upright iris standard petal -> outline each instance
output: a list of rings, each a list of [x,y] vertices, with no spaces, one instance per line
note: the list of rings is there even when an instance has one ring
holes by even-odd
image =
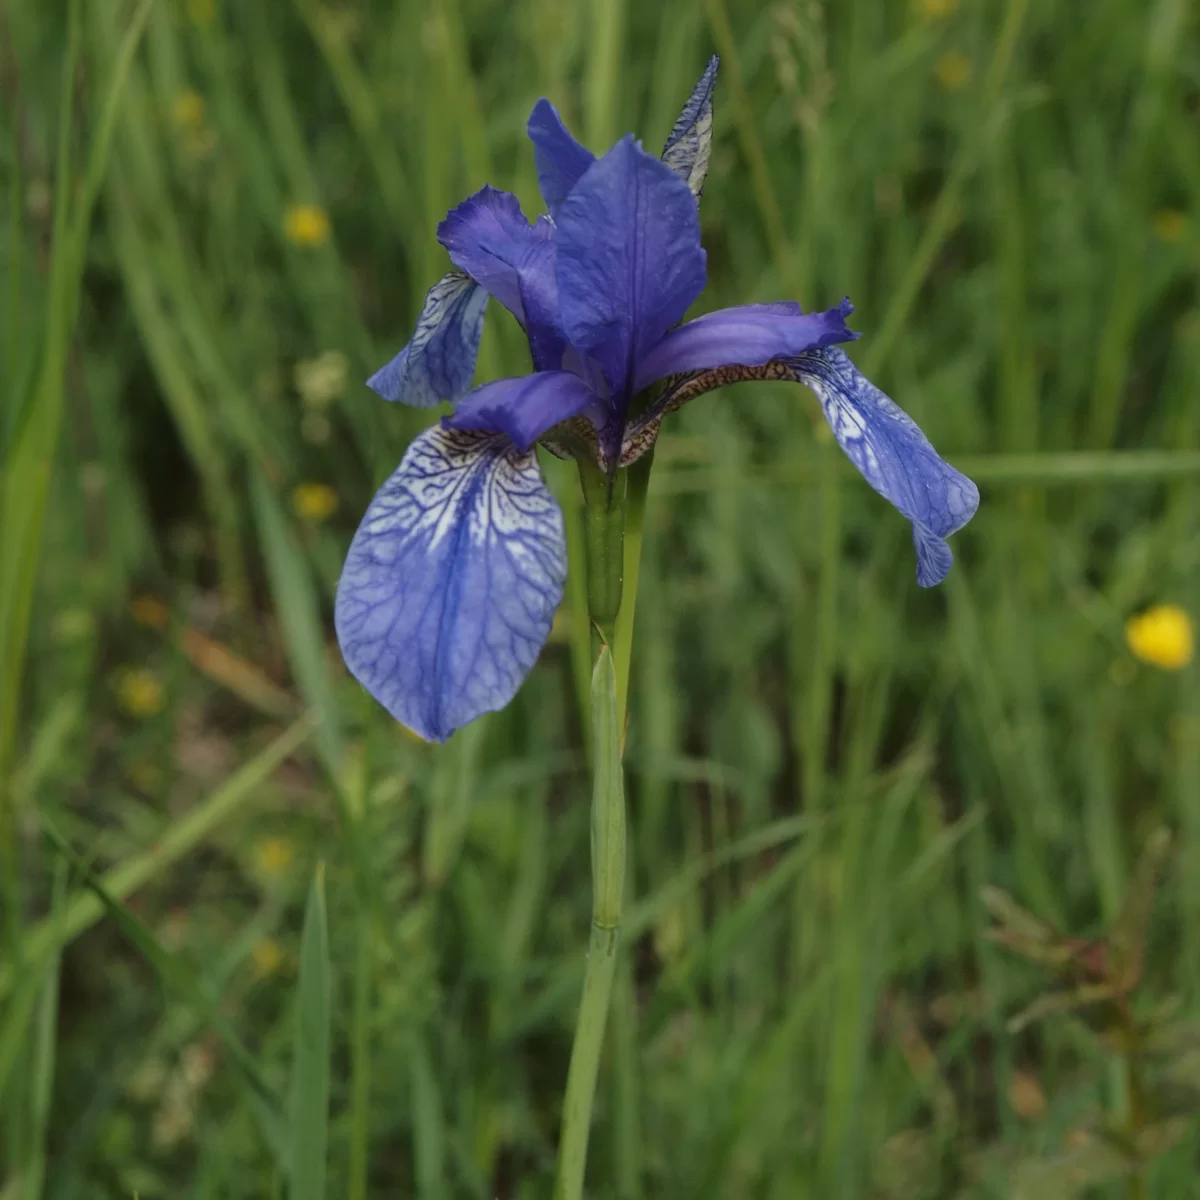
[[[579,143],[567,129],[555,107],[547,99],[540,99],[534,108],[527,124],[527,133],[534,145],[535,161],[541,193],[552,218],[557,219],[559,208],[576,183],[595,160],[595,155]]]
[[[578,375],[561,371],[545,371],[522,377],[499,380],[482,385],[467,395],[457,407],[453,415],[443,420],[445,428],[482,431],[506,435],[523,451],[529,451],[541,435],[556,425],[577,415],[598,402],[598,397]]]
[[[435,426],[413,440],[400,466],[375,496],[352,542],[337,593],[335,623],[340,647],[350,671],[397,719],[424,738],[439,742],[482,713],[503,708],[512,698],[546,640],[564,588],[566,555],[562,513],[541,479],[534,454],[523,454],[501,436],[445,430]]]
[[[697,206],[687,186],[667,167],[626,136],[586,171],[561,207],[557,223],[558,297],[563,330],[573,347],[598,360],[616,396],[621,420],[633,388],[637,363],[681,318],[705,284],[705,255],[700,246]]]
[[[665,144],[662,159],[689,187],[696,199],[700,197],[706,177],[711,155],[713,120],[713,93],[715,89],[719,58],[713,54],[701,78],[683,108]]]
[[[965,525],[978,509],[979,495],[975,483],[941,459],[914,421],[859,372],[842,350],[833,347],[800,355],[792,361],[798,377],[816,393],[837,441],[868,483],[911,521],[918,558],[917,583],[928,588],[944,580],[954,559],[944,539]]]
[[[469,391],[474,373],[488,296],[486,292],[464,273],[453,270],[429,290],[411,340],[396,357],[367,380],[367,384],[383,398],[419,407],[431,407],[444,400],[454,400]]]
[[[837,308],[805,315],[798,304],[788,302],[746,305],[721,310],[696,318],[671,331],[638,362],[634,388],[636,392],[667,376],[733,364],[755,366],[776,358],[789,357],[838,342],[854,340],[858,335],[848,329],[845,322],[854,307],[845,299]]]
[[[526,219],[515,196],[487,185],[451,211],[438,227],[438,239],[447,250],[453,262],[526,325],[526,305],[522,295],[536,296],[542,316],[556,312],[553,244],[555,231],[548,221],[540,219],[532,226]]]

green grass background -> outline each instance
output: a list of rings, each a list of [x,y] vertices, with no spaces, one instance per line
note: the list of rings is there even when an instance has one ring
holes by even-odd
[[[552,641],[512,706],[432,749],[404,736],[341,668],[328,621],[341,558],[359,516],[428,414],[389,408],[359,383],[406,341],[424,291],[447,267],[433,230],[450,205],[490,181],[540,211],[524,119],[544,94],[595,150],[632,128],[657,148],[711,51],[722,53],[713,160],[701,212],[711,280],[703,307],[795,296],[811,308],[854,299],[855,358],[982,487],[980,515],[953,542],[959,561],[943,588],[917,590],[908,527],[843,461],[803,388],[761,383],[706,396],[669,420],[653,470],[638,612],[627,751],[631,857],[627,927],[591,1145],[588,1194],[598,1197],[1006,1197],[1023,1162],[1058,1153],[1091,1112],[1123,1113],[1122,1079],[1069,1017],[1009,1035],[1004,1021],[1037,994],[1038,978],[988,942],[979,888],[994,883],[1061,928],[1090,937],[1113,915],[1145,835],[1166,823],[1177,844],[1153,926],[1146,993],[1200,1006],[1200,689],[1194,668],[1171,675],[1133,661],[1123,643],[1124,619],[1152,601],[1200,608],[1199,229],[1200,40],[1186,0],[965,0],[942,7],[903,0],[657,0],[187,0],[65,4],[10,0],[0,11],[0,450],[0,774],[5,922],[0,978],[0,1197],[540,1197],[548,1194],[589,915],[585,621],[574,586]],[[315,423],[295,384],[295,365],[331,350],[347,356],[346,387]],[[1151,1197],[1199,1196],[1194,1126],[1148,1177]],[[527,369],[519,329],[493,305],[479,378]],[[307,249],[284,237],[285,210],[305,201],[329,213],[331,238]],[[339,511],[323,523],[296,516],[292,490],[313,481],[336,489]],[[127,671],[150,670],[163,704],[137,718],[119,704]],[[150,594],[169,610],[162,630],[134,620],[130,600]],[[570,469],[545,467],[570,514],[579,501]],[[1041,1089],[1044,1114],[1012,1102],[1014,1079]],[[946,54],[970,65],[964,87],[946,89]],[[201,120],[180,121],[180,93],[203,99]]]

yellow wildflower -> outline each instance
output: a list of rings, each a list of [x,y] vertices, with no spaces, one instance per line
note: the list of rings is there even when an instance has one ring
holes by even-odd
[[[304,483],[297,486],[292,493],[293,509],[302,519],[319,522],[325,520],[335,512],[339,503],[337,493],[329,485],[321,483]]]
[[[1133,654],[1143,661],[1166,670],[1177,670],[1187,665],[1193,657],[1194,637],[1192,621],[1186,611],[1175,605],[1158,605],[1128,620],[1125,627],[1126,641]]]
[[[262,978],[275,974],[280,970],[284,960],[283,952],[278,943],[272,938],[264,938],[255,945],[251,954],[253,970],[257,977]]]
[[[1166,209],[1156,213],[1152,220],[1152,229],[1157,239],[1164,244],[1175,244],[1182,240],[1188,228],[1188,219],[1185,213],[1178,210]]]
[[[196,90],[189,88],[182,90],[175,96],[172,107],[174,122],[182,129],[194,131],[202,128],[205,122],[206,108],[204,99]]]
[[[324,210],[317,205],[304,203],[290,206],[284,214],[283,227],[285,237],[294,244],[303,248],[320,246],[328,239],[330,232],[330,224],[328,216]]]
[[[282,875],[291,864],[293,857],[293,845],[287,838],[275,836],[262,839],[253,848],[254,867],[259,874],[266,877],[276,877]]]
[[[116,696],[118,705],[127,715],[137,718],[146,718],[159,713],[164,706],[165,694],[161,682],[153,672],[143,668],[125,669],[116,678]]]
[[[954,92],[962,90],[970,80],[972,67],[970,59],[960,51],[951,51],[939,57],[935,63],[934,72],[938,84],[947,92]]]
[[[210,25],[214,20],[216,7],[215,0],[187,0],[186,8],[189,18],[196,24],[203,27]]]
[[[166,625],[169,618],[169,610],[158,598],[152,595],[144,593],[134,597],[130,604],[130,612],[134,620],[140,625],[157,630],[162,630]]]
[[[958,0],[916,0],[916,8],[919,16],[926,21],[936,21],[948,18],[954,14],[958,6]]]

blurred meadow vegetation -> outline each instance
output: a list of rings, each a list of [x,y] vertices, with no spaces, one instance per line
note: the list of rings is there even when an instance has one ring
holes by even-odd
[[[631,864],[626,932],[588,1166],[593,1197],[936,1198],[1199,1195],[1196,1020],[1200,1015],[1200,678],[1140,661],[1125,644],[1126,619],[1159,601],[1200,608],[1200,225],[1200,41],[1187,0],[658,0],[146,0],[9,0],[0,11],[0,442],[4,509],[0,513],[0,1197],[547,1197],[589,919],[586,602],[576,571],[551,643],[514,703],[434,749],[403,733],[345,673],[330,633],[331,600],[346,544],[369,498],[430,414],[385,406],[360,382],[405,343],[425,289],[447,269],[434,227],[451,205],[489,181],[541,211],[524,119],[543,94],[595,150],[634,129],[655,149],[712,51],[722,54],[713,162],[701,209],[712,307],[792,296],[812,308],[855,300],[856,359],[982,487],[980,515],[953,541],[958,563],[943,588],[918,590],[908,526],[848,468],[806,390],[762,383],[707,396],[669,420],[653,466],[627,745]],[[1011,950],[1093,979],[1106,928],[1117,950],[1149,922],[1118,1004],[1129,1037],[1170,1017],[1178,1112],[1146,1084],[1150,1047],[1090,1037],[1086,1011],[1045,997],[1043,977]],[[527,370],[520,330],[493,304],[479,378]],[[573,522],[580,496],[569,464],[545,466]],[[1033,1002],[1045,1020],[1011,1022]]]

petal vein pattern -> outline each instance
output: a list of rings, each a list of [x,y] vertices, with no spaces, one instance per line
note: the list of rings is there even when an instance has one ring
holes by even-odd
[[[703,190],[711,156],[713,125],[713,93],[715,89],[719,57],[714,54],[676,121],[666,142],[661,160],[686,183],[698,200]]]
[[[335,623],[343,656],[352,673],[395,718],[426,739],[439,742],[482,713],[503,708],[514,695],[545,642],[562,595],[567,565],[562,513],[540,477],[535,455],[521,453],[506,437],[432,427],[413,440],[400,466],[375,496],[351,544],[337,593]]]
[[[731,364],[709,370],[690,372],[670,380],[654,403],[626,430],[618,465],[627,466],[653,447],[663,417],[699,395],[730,384],[758,380],[787,380],[804,383],[816,393],[837,442],[869,484],[911,521],[918,561],[917,580],[922,587],[931,587],[945,579],[954,559],[945,539],[969,522],[979,505],[979,493],[973,481],[942,460],[916,423],[857,369],[842,349],[831,346],[756,366]]]
[[[943,581],[954,559],[944,539],[965,525],[978,509],[979,495],[975,483],[941,459],[916,423],[885,394],[862,375],[842,350],[832,347],[798,356],[793,361],[798,377],[816,393],[837,442],[873,489],[890,501],[911,522],[918,560],[917,583],[926,588]]]
[[[488,297],[487,292],[463,272],[451,271],[436,283],[427,294],[412,338],[396,357],[369,378],[366,384],[386,400],[421,407],[432,407],[444,400],[456,400],[470,389],[475,369]]]

